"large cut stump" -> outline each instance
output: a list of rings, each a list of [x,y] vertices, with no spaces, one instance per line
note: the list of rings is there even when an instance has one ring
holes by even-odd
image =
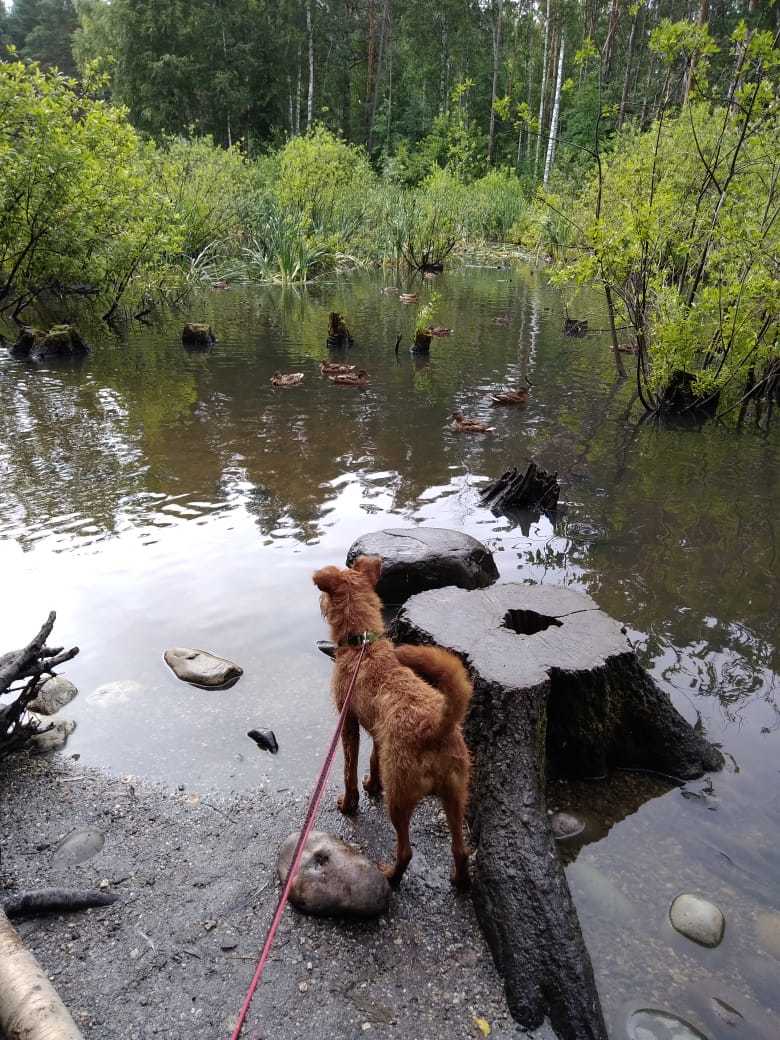
[[[642,668],[617,623],[599,610],[589,597],[564,589],[509,584],[473,591],[449,588],[421,593],[408,601],[394,624],[395,641],[440,644],[461,656],[473,676],[475,688],[465,732],[474,760],[471,808],[473,837],[477,846],[474,897],[479,919],[504,979],[510,1011],[523,1026],[535,1028],[547,1017],[562,1040],[604,1040],[606,1033],[592,969],[549,822],[545,796],[547,774],[567,777],[602,776],[609,767],[649,768],[687,779],[722,766],[722,756],[678,714],[669,700]]]

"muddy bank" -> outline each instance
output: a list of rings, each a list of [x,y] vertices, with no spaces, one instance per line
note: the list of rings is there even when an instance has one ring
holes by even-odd
[[[4,763],[0,804],[3,891],[50,885],[96,886],[105,878],[122,901],[109,908],[18,922],[18,929],[53,981],[88,1040],[141,1040],[150,1036],[181,1040],[215,1040],[228,1035],[248,984],[277,893],[273,872],[277,847],[303,815],[305,798],[287,790],[265,790],[239,795],[208,794],[151,787],[85,770],[70,759],[30,760],[21,757]],[[433,802],[420,807],[414,826],[415,858],[387,916],[376,922],[344,925],[287,912],[263,987],[258,991],[244,1036],[249,1040],[389,1036],[432,1040],[478,1036],[475,1016],[489,1021],[495,1037],[514,1036],[503,993],[468,897],[456,896],[449,885],[450,856],[446,825]],[[334,808],[335,787],[320,818],[320,825],[358,843],[374,859],[386,858],[392,849],[392,830],[381,808],[364,803],[356,822],[345,821]],[[81,865],[56,858],[57,842],[79,826],[97,828],[107,835],[103,849]]]

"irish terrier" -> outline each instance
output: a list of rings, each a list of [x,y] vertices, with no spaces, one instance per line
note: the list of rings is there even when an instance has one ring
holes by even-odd
[[[364,634],[368,637],[342,736],[346,790],[337,803],[344,814],[354,814],[358,806],[357,767],[361,724],[374,739],[369,772],[362,785],[368,794],[377,795],[384,789],[386,806],[398,838],[395,865],[382,867],[391,884],[399,883],[413,855],[409,837],[410,820],[419,801],[428,795],[437,795],[443,804],[451,834],[454,865],[452,880],[459,886],[468,885],[468,851],[464,844],[463,827],[470,772],[470,759],[461,726],[473,690],[462,662],[453,654],[439,647],[403,645],[396,647],[385,637],[380,599],[375,590],[380,575],[381,559],[366,556],[358,558],[350,569],[328,566],[314,573],[314,584],[322,591],[321,607],[337,646],[332,688],[336,707],[341,710],[360,655]]]

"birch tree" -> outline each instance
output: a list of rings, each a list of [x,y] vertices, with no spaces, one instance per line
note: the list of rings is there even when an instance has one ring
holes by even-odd
[[[536,180],[540,154],[541,140],[543,131],[545,108],[545,97],[547,85],[547,73],[550,27],[550,0],[547,0],[546,8],[544,42],[542,65],[542,74],[538,120],[538,130],[536,144],[533,175]]]
[[[562,32],[558,60],[558,67],[552,115],[543,180],[543,186],[546,188],[554,159],[559,117],[565,46],[565,38]]]

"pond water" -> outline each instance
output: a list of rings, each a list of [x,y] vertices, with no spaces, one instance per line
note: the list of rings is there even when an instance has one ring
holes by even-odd
[[[623,623],[655,676],[690,722],[698,717],[728,756],[724,772],[680,788],[654,778],[621,775],[608,782],[554,786],[550,806],[584,815],[587,831],[563,853],[613,1036],[651,1035],[656,1008],[666,1037],[671,1012],[708,1037],[775,1037],[780,1004],[780,719],[775,528],[780,504],[780,435],[731,431],[715,424],[680,430],[644,422],[630,383],[617,383],[605,335],[565,340],[561,298],[533,268],[487,270],[466,267],[437,279],[441,323],[454,329],[423,361],[393,350],[398,331],[410,337],[415,311],[382,290],[382,277],[360,276],[299,291],[277,289],[206,292],[190,301],[187,318],[212,322],[220,341],[210,353],[186,353],[180,344],[181,314],[114,340],[103,335],[80,365],[31,367],[4,355],[0,361],[0,650],[29,640],[51,607],[57,610],[56,642],[82,647],[67,671],[82,693],[66,711],[79,724],[67,747],[83,764],[190,788],[308,788],[334,721],[328,695],[330,663],[314,646],[326,633],[310,574],[324,563],[341,562],[353,538],[375,528],[413,524],[455,527],[475,535],[494,549],[502,579],[580,587]],[[544,517],[519,526],[479,508],[479,483],[531,458],[561,474],[565,506],[554,525]],[[161,659],[166,646],[205,647],[242,664],[246,674],[230,691],[206,692],[177,682]],[[319,375],[328,310],[345,311],[357,338],[349,357],[371,373],[367,390],[337,388]],[[672,930],[667,907],[680,891],[698,891],[724,909],[726,937],[715,951],[696,946]],[[495,424],[494,435],[467,437],[448,430],[448,415],[456,408]],[[531,382],[527,408],[491,409],[488,391]],[[257,750],[246,730],[273,728],[281,748],[276,758]],[[268,382],[275,370],[305,372],[301,387],[275,391]],[[605,326],[600,300],[581,297],[575,315]],[[413,283],[423,301],[430,283]],[[383,283],[411,287],[387,274]]]

